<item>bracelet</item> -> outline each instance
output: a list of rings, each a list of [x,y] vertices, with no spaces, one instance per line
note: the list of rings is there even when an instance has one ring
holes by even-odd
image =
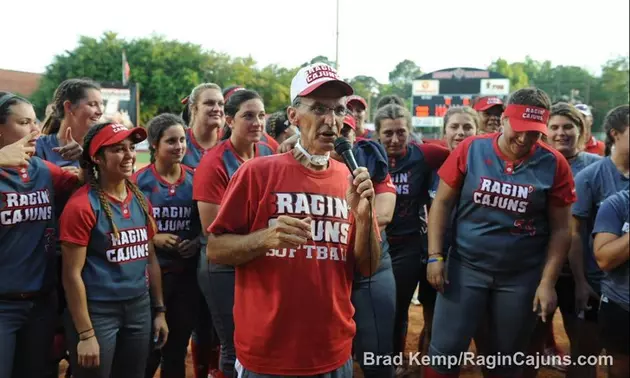
[[[93,328],[89,328],[89,329],[78,333],[78,335],[80,335],[84,334],[93,330]]]
[[[96,334],[91,334],[93,335],[83,338],[78,339],[81,341],[85,341],[90,339],[96,336],[94,335]]]
[[[427,263],[431,263],[439,261],[443,261],[445,259],[441,256],[437,256],[439,257],[433,257],[428,259]]]
[[[154,306],[154,308],[153,309],[156,314],[159,313],[166,313],[166,311],[167,311],[165,306]]]

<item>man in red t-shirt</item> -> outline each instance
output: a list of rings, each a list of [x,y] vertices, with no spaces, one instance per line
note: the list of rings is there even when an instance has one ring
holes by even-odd
[[[292,106],[288,108],[289,121],[300,128],[300,140],[291,152],[252,159],[242,164],[230,181],[217,217],[208,230],[207,256],[212,262],[236,266],[236,281],[233,313],[235,326],[234,341],[237,358],[235,368],[239,377],[314,376],[329,378],[352,377],[352,343],[356,328],[353,318],[354,309],[351,303],[351,290],[355,270],[367,277],[377,270],[381,252],[378,226],[373,215],[374,189],[366,168],[359,168],[350,176],[345,165],[329,158],[347,112],[345,98],[353,93],[352,88],[340,78],[333,68],[322,62],[301,68],[293,79],[291,87]]]

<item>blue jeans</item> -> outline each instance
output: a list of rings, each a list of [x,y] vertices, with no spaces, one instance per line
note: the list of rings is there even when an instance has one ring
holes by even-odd
[[[236,354],[234,344],[234,325],[233,314],[235,282],[235,272],[233,268],[222,265],[216,265],[208,262],[205,254],[202,254],[199,264],[198,273],[199,286],[206,299],[212,318],[212,323],[221,343],[220,369],[226,377],[232,377],[234,373],[234,367],[236,359]]]
[[[124,301],[107,302],[103,301],[88,301],[88,311],[100,350],[100,365],[96,368],[85,368],[78,365],[77,358],[78,335],[69,313],[66,313],[66,332],[74,378],[107,378],[114,377],[137,378],[144,378],[152,333],[152,324],[149,292],[138,297]]]
[[[0,377],[13,378],[40,378],[44,376],[51,357],[51,351],[56,323],[57,297],[54,292],[32,300],[6,300],[0,299]]]
[[[438,293],[433,321],[433,332],[429,352],[430,356],[443,356],[442,360],[450,358],[452,362],[463,353],[467,351],[471,340],[486,315],[488,327],[488,354],[493,355],[513,356],[518,352],[525,353],[536,322],[536,315],[532,310],[533,299],[541,277],[542,269],[534,269],[505,273],[493,273],[472,268],[451,257],[446,264],[449,282],[445,286],[444,293]],[[488,372],[492,376],[512,377],[520,375],[520,366],[501,365]],[[431,368],[443,374],[458,372],[459,366],[452,366],[435,365]]]

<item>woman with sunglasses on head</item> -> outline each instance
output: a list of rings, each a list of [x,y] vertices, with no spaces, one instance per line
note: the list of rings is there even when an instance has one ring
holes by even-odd
[[[159,263],[152,242],[155,231],[155,225],[148,202],[137,186],[130,181],[135,160],[135,145],[147,137],[143,128],[128,129],[123,125],[103,123],[92,127],[85,137],[81,164],[87,183],[69,199],[60,219],[60,238],[62,242],[63,280],[69,311],[66,317],[66,330],[73,369],[73,376],[77,378],[90,377],[106,378],[111,377],[144,378],[151,337],[159,349],[167,340],[168,330],[166,324]],[[155,316],[152,323],[152,305]]]
[[[425,310],[431,309],[435,300],[435,290],[427,289],[428,285],[424,271],[427,265],[422,262],[427,256],[426,223],[424,215],[424,206],[430,203],[429,190],[431,182],[432,172],[440,167],[448,155],[448,150],[433,144],[417,144],[410,140],[411,128],[411,116],[408,110],[396,104],[390,104],[378,109],[374,119],[376,131],[379,141],[386,151],[389,162],[389,172],[397,191],[396,206],[392,220],[387,226],[386,230],[396,287],[396,316],[394,330],[394,355],[404,352],[408,319],[408,309],[416,287],[420,281],[419,298]],[[398,368],[399,373],[406,368],[402,366]],[[430,312],[425,312],[425,317],[430,318]]]
[[[152,378],[160,364],[162,377],[186,378],[185,362],[189,341],[197,320],[200,291],[197,284],[196,273],[201,229],[196,205],[192,198],[193,170],[181,163],[186,151],[186,138],[184,122],[180,117],[170,114],[161,114],[150,120],[147,125],[151,164],[136,172],[132,179],[151,203],[158,231],[153,240],[162,275],[162,284],[164,303],[167,309],[166,321],[169,326],[169,337],[163,348],[154,350],[148,360],[146,378]]]
[[[357,330],[354,340],[354,353],[366,378],[386,378],[394,376],[394,366],[380,363],[370,363],[366,357],[370,355],[376,359],[388,356],[393,357],[393,334],[396,306],[394,293],[395,289],[395,282],[384,229],[391,220],[394,212],[396,197],[396,189],[388,172],[388,163],[386,154],[382,146],[376,142],[366,140],[356,141],[356,124],[353,116],[347,115],[344,119],[340,135],[346,138],[352,147],[352,151],[358,166],[367,168],[374,186],[375,196],[375,206],[374,210],[381,233],[381,257],[379,266],[376,272],[370,277],[363,277],[360,273],[355,273],[351,298],[355,311],[354,318]],[[331,158],[343,163],[343,159],[334,149],[331,153]]]
[[[240,90],[231,95],[225,106],[226,120],[229,130],[224,136],[225,140],[203,158],[196,173],[193,186],[193,198],[197,203],[203,229],[205,234],[218,214],[223,196],[232,177],[241,164],[255,157],[273,155],[273,149],[268,145],[260,141],[265,122],[265,111],[262,99],[256,92],[248,90]],[[221,350],[220,369],[224,377],[233,377],[236,357],[234,342],[234,323],[233,319],[235,272],[233,266],[209,263],[206,254],[202,253],[199,262],[199,285],[207,301],[215,329],[221,342]],[[202,250],[206,250],[204,237]]]
[[[27,100],[12,93],[0,92],[0,174],[0,225],[0,244],[2,248],[0,255],[0,377],[14,378],[39,378],[48,374],[57,316],[57,275],[55,246],[56,234],[56,198],[68,196],[79,185],[80,179],[75,173],[64,171],[54,164],[43,160],[33,155],[40,132],[32,104]]]
[[[611,110],[606,116],[604,122],[604,128],[606,135],[606,157],[582,169],[575,177],[577,201],[572,210],[573,215],[571,253],[574,257],[574,262],[582,255],[586,281],[582,285],[587,293],[594,292],[598,297],[601,293],[601,281],[605,275],[594,258],[592,236],[595,218],[602,202],[612,195],[629,187],[630,162],[629,135],[629,105],[622,105]],[[583,317],[578,332],[579,353],[583,355],[599,355],[602,348],[598,327],[599,297],[595,300],[584,294],[582,303],[576,303],[582,312],[577,315]],[[580,370],[585,376],[594,377],[596,373],[596,366],[580,366]],[[574,272],[574,277],[580,273]],[[580,340],[587,340],[583,344]]]
[[[544,92],[533,87],[513,92],[502,118],[502,132],[471,137],[460,142],[439,171],[440,182],[429,213],[429,256],[427,274],[429,282],[439,291],[435,307],[429,356],[445,359],[465,353],[482,320],[489,319],[487,355],[514,355],[527,349],[530,334],[536,325],[536,313],[546,321],[550,321],[556,304],[555,285],[570,245],[569,230],[570,206],[575,200],[574,186],[568,163],[560,153],[539,141],[541,135],[546,133],[551,102]],[[425,377],[456,377],[460,366],[441,363],[426,368]],[[445,269],[443,248],[445,229],[455,208],[457,212],[453,228],[455,237]],[[519,376],[521,367],[516,363],[506,363],[489,370],[490,375]]]
[[[569,340],[572,358],[575,362],[581,353],[578,346],[592,341],[580,336],[579,325],[582,321],[578,316],[580,311],[597,312],[596,303],[598,296],[588,285],[584,272],[582,255],[575,256],[576,249],[572,247],[569,251],[568,259],[564,264],[556,285],[556,289],[558,300],[558,307],[562,316],[564,328]],[[578,173],[591,164],[601,160],[600,156],[583,151],[585,136],[585,125],[581,113],[571,104],[560,102],[552,106],[547,127],[547,134],[544,138],[547,143],[565,157],[570,164],[572,176],[576,177]],[[531,340],[530,353],[544,353],[548,355],[558,355],[562,359],[563,355],[556,346],[553,333],[553,322],[543,323],[539,321]],[[568,370],[567,376],[571,377],[583,370],[580,366],[566,366],[566,364],[554,364],[549,366],[562,371]],[[525,370],[525,376],[535,376],[538,370],[529,365]],[[586,310],[590,298],[591,305],[595,304],[595,308]]]

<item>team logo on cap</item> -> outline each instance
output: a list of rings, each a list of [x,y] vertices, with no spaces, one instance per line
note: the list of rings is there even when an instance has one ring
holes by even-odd
[[[502,104],[502,101],[498,98],[494,97],[487,99],[487,104],[492,105],[497,105]]]
[[[537,108],[528,108],[530,107],[526,108],[522,114],[522,118],[526,120],[535,121],[543,123],[547,123],[545,117],[546,111],[545,109]]]
[[[113,124],[112,123],[111,128],[114,133],[118,133],[123,131],[127,131],[128,129],[127,127],[121,124]]]
[[[335,69],[327,65],[321,64],[323,65],[317,65],[307,70],[306,75],[306,80],[307,84],[309,84],[316,80],[323,78],[331,78],[336,80],[340,80],[339,76]]]

